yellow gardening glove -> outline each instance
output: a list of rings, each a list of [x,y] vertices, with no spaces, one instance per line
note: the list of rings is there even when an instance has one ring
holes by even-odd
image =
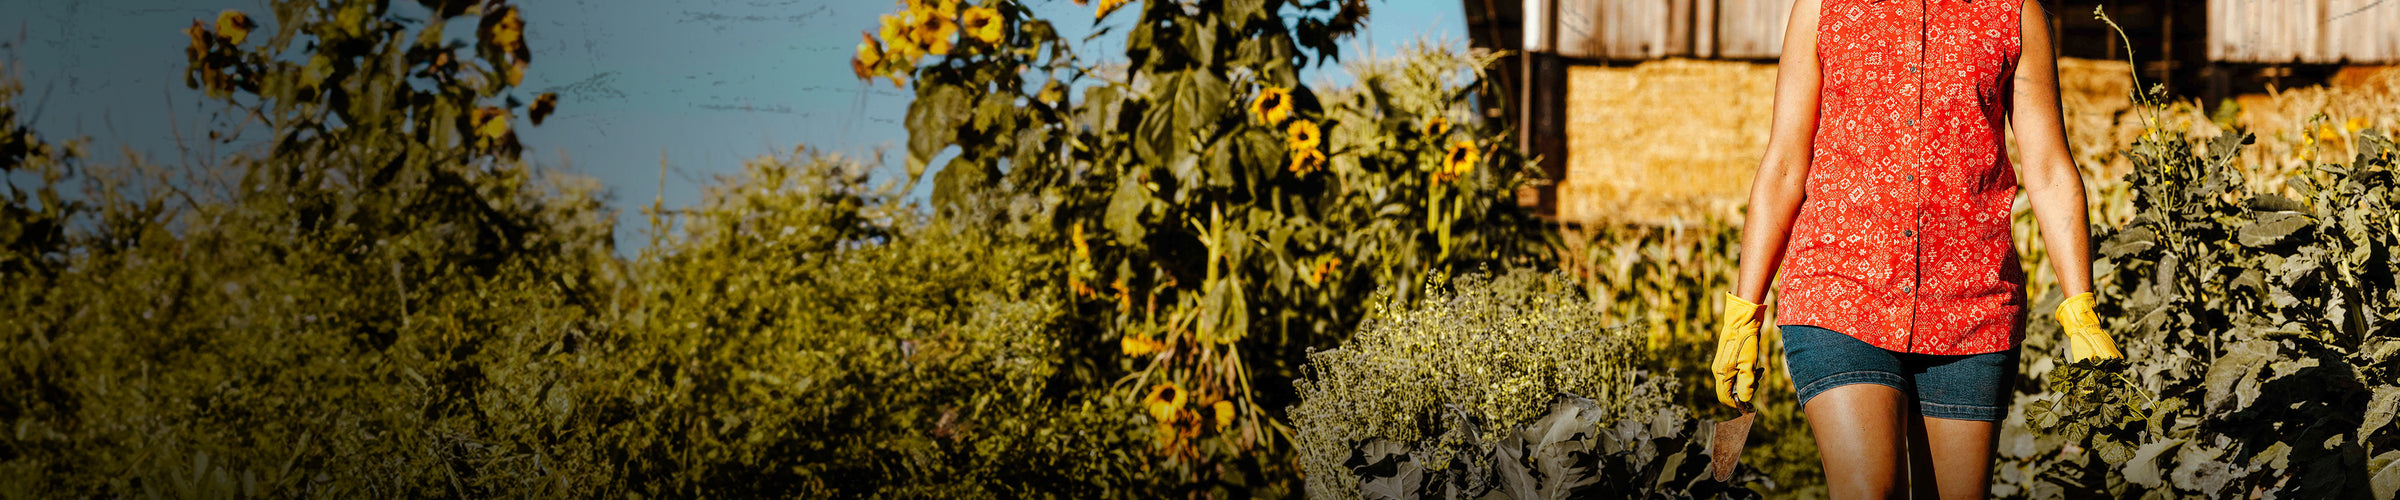
[[[1717,349],[1712,366],[1717,396],[1721,403],[1734,408],[1748,410],[1761,369],[1758,365],[1760,343],[1759,334],[1760,322],[1758,314],[1760,306],[1742,299],[1730,293],[1726,293],[1717,333]]]
[[[2069,362],[2077,362],[2092,358],[2111,359],[2124,357],[2108,333],[2100,328],[2094,309],[2094,297],[2092,293],[2086,292],[2064,299],[2053,315],[2062,327],[2069,346]]]

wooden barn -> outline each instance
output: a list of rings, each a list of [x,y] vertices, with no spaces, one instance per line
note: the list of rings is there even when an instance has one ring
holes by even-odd
[[[1772,62],[1778,55],[1792,0],[1463,0],[1471,45],[1511,53],[1491,75],[1501,91],[1483,97],[1485,117],[1519,131],[1519,148],[1538,157],[1551,183],[1519,192],[1519,202],[1561,222],[1665,223],[1671,219],[1726,215],[1746,192],[1748,168],[1764,144],[1764,110],[1771,109]],[[2164,82],[2176,93],[2214,103],[2224,96],[2274,85],[2295,85],[2328,75],[2343,65],[2400,64],[2400,0],[2069,0],[2049,2],[2061,57],[2125,61],[2129,49],[2145,82]],[[2092,15],[2101,8],[2125,30],[2123,37]],[[1707,60],[1746,61],[1754,64],[1680,64]],[[1708,167],[1679,169],[1679,162]]]

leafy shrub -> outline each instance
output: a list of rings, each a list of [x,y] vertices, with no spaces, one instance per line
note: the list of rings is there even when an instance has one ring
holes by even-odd
[[[1298,382],[1302,401],[1290,410],[1300,460],[1310,479],[1309,494],[1317,498],[1480,496],[1492,492],[1518,498],[1555,498],[1570,495],[1634,496],[1651,491],[1709,495],[1722,485],[1699,483],[1706,474],[1705,439],[1673,396],[1677,380],[1643,373],[1639,337],[1626,329],[1601,327],[1609,322],[1564,276],[1520,270],[1493,277],[1467,275],[1446,283],[1435,278],[1417,302],[1387,294],[1343,347],[1311,353],[1311,377]]]
[[[725,494],[825,496],[1092,496],[1136,485],[1122,468],[1141,463],[1144,434],[1127,402],[1053,380],[1059,376],[1065,292],[1052,283],[1024,277],[1058,273],[1060,253],[1043,245],[1059,238],[1037,224],[982,225],[988,217],[1040,218],[1040,207],[1019,215],[1006,206],[963,209],[967,216],[931,217],[903,202],[893,185],[869,189],[864,166],[835,156],[756,159],[710,189],[701,205],[675,213],[676,234],[653,245],[633,267],[639,304],[625,320],[623,334],[600,339],[594,355],[619,363],[592,374],[590,399],[607,448],[625,463],[618,489],[676,496]]]
[[[2011,497],[2208,496],[2390,497],[2400,486],[2400,435],[2388,425],[2400,407],[2400,303],[2394,249],[2400,242],[2400,179],[2390,138],[2372,128],[2350,132],[2359,153],[2346,165],[2325,163],[2285,175],[2280,183],[2297,198],[2253,190],[2241,159],[2252,135],[2237,130],[2205,140],[2154,127],[2130,148],[2135,216],[2123,226],[2097,231],[2096,287],[2106,327],[2119,336],[2130,361],[2057,366],[2048,358],[2033,360],[2032,375],[2047,373],[2047,387],[2020,387],[2015,422],[2043,433],[2005,432],[1999,493]],[[2035,338],[2056,334],[2052,322],[2036,320]]]
[[[1713,325],[1722,292],[1734,288],[1740,227],[1722,220],[1702,220],[1686,226],[1589,226],[1563,233],[1557,245],[1561,268],[1582,287],[1592,306],[1608,318],[1617,318],[1641,344],[1645,355],[1640,368],[1658,376],[1691,383],[1679,385],[1672,398],[1679,406],[1694,410],[1698,418],[1729,419],[1738,415],[1715,399],[1709,367],[1715,348]],[[1770,325],[1762,330],[1762,376],[1754,405],[1759,432],[1753,432],[1741,462],[1755,466],[1783,491],[1802,491],[1822,483],[1821,462],[1784,365],[1778,330]]]
[[[0,469],[23,494],[38,496],[471,496],[571,492],[564,478],[593,472],[576,440],[572,423],[554,410],[574,385],[563,374],[584,338],[600,327],[601,280],[610,279],[607,221],[592,182],[535,173],[509,152],[503,101],[515,81],[494,76],[515,65],[492,28],[478,34],[482,57],[433,33],[465,10],[441,11],[438,20],[387,16],[382,3],[277,1],[272,35],[249,36],[255,24],[238,11],[189,29],[192,83],[225,105],[219,118],[251,124],[209,136],[242,148],[221,163],[175,174],[135,158],[122,165],[87,165],[9,122],[8,170],[31,169],[42,179],[32,198],[12,185],[7,197],[10,249],[0,266],[9,284],[0,300],[0,420],[19,431],[0,441]],[[240,141],[242,131],[267,133],[263,141]],[[514,10],[493,2],[495,16]]]

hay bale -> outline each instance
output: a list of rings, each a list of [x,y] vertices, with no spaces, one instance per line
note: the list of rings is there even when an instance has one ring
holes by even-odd
[[[1765,143],[1773,102],[1774,65],[1761,63],[1672,59],[1646,62],[1630,67],[1577,66],[1569,68],[1567,95],[1567,173],[1559,184],[1559,218],[1584,223],[1628,222],[1660,225],[1674,219],[1739,218],[1735,211],[1746,198],[1749,182]]]

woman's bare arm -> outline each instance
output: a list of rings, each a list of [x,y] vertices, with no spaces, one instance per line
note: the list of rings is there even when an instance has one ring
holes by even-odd
[[[2090,290],[2091,257],[2084,185],[2064,136],[2054,53],[2047,16],[2039,0],[2023,0],[2023,12],[2020,26],[2022,49],[2012,85],[2014,89],[2010,120],[2019,148],[2019,175],[2040,229],[2040,234],[2062,291],[2070,297]]]
[[[1768,144],[1753,180],[1742,235],[1739,272],[1733,293],[1745,300],[1760,304],[1780,263],[1792,223],[1805,196],[1804,186],[1810,165],[1818,119],[1821,73],[1816,44],[1820,0],[1796,0],[1789,18],[1777,74],[1774,112]]]

